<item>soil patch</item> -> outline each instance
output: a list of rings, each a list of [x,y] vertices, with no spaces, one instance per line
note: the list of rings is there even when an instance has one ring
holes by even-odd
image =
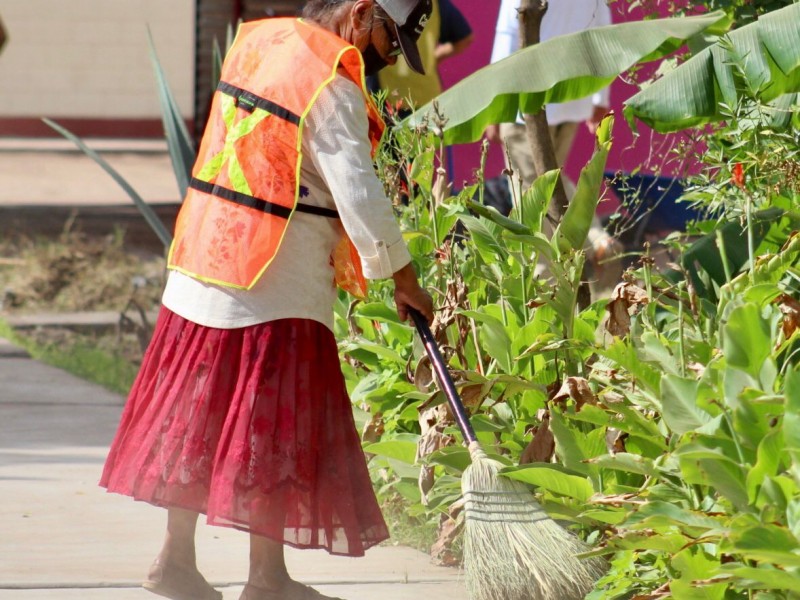
[[[148,317],[158,310],[165,277],[165,261],[162,255],[139,249],[131,249],[121,229],[111,234],[98,236],[76,231],[68,231],[53,238],[20,236],[0,238],[0,317],[10,321],[21,316],[48,314],[48,325],[14,331],[15,335],[23,339],[26,346],[35,346],[43,356],[62,355],[67,359],[107,365],[116,361],[119,365],[120,381],[102,381],[106,386],[119,391],[130,385],[130,379],[140,361],[151,333],[152,323]],[[76,328],[70,325],[71,318],[59,323],[58,315],[82,313],[89,324],[93,313],[101,314],[107,326],[109,311],[120,314],[116,326]],[[59,364],[71,371],[68,360]],[[81,367],[82,373],[90,379],[94,378]],[[89,354],[90,358],[77,358]]]

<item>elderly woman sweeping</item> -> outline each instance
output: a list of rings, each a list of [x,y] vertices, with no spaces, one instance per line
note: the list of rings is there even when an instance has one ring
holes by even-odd
[[[318,600],[326,596],[289,578],[284,561],[283,547],[322,548],[333,554],[359,556],[389,536],[372,488],[343,379],[332,329],[336,285],[362,295],[366,279],[393,278],[397,311],[404,320],[412,307],[432,321],[432,299],[419,284],[389,202],[373,169],[372,156],[384,126],[364,86],[364,73],[374,73],[402,55],[413,69],[422,70],[416,42],[431,12],[430,0],[310,0],[301,19],[267,19],[243,24],[226,58],[167,262],[170,271],[154,335],[128,400],[100,482],[106,489],[168,509],[165,540],[143,587],[173,600],[219,600],[222,596],[197,571],[194,537],[198,514],[204,513],[209,524],[237,528],[250,534],[249,577],[240,600]]]

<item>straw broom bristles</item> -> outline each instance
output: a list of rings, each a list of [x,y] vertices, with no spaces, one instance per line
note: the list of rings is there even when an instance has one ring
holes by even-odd
[[[462,486],[465,502],[465,531],[464,536],[465,578],[470,600],[578,600],[584,598],[605,571],[605,562],[598,558],[580,559],[575,556],[589,549],[583,542],[552,520],[534,500],[525,485],[497,474],[505,466],[487,457],[476,441],[469,444],[472,463],[463,474]]]
[[[436,341],[425,318],[411,307],[409,312],[419,332],[437,378],[445,394],[456,421],[469,446],[472,462],[462,475],[462,489],[465,501],[465,545],[464,550],[467,587],[472,600],[581,600],[605,571],[605,563],[600,559],[579,560],[576,555],[589,549],[577,538],[557,525],[532,498],[525,485],[498,475],[503,465],[487,457],[480,446],[466,410],[439,351]]]

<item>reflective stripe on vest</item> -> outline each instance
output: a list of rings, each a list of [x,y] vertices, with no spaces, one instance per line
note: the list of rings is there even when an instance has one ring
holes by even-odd
[[[220,83],[212,101],[211,115],[198,152],[189,189],[178,217],[175,236],[167,266],[206,282],[242,289],[251,289],[275,257],[295,210],[332,218],[339,216],[334,210],[299,203],[302,134],[305,118],[322,90],[339,72],[361,86],[370,121],[370,136],[374,152],[385,126],[364,87],[362,58],[358,50],[333,34],[297,19],[269,19],[242,24],[223,66]],[[332,254],[338,284],[361,297],[366,291],[359,258],[346,236]]]

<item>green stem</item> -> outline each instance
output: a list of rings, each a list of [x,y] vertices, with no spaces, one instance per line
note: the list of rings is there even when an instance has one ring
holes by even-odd
[[[752,214],[752,199],[750,194],[746,194],[746,202],[745,206],[747,226],[748,249],[750,264],[749,268],[750,278],[750,284],[755,286],[755,251],[754,236]]]
[[[648,241],[645,245],[645,260],[643,264],[643,268],[645,284],[648,299],[651,303],[653,299],[652,288],[652,278],[650,256],[650,245]]]
[[[720,253],[722,260],[726,283],[730,283],[733,277],[730,268],[726,247],[722,233],[720,229],[716,230],[717,243]]]
[[[528,270],[524,256],[524,249],[521,254],[522,258],[521,265],[521,271],[520,275],[522,290],[523,312],[525,319],[525,323],[529,322],[531,319],[530,309],[528,305],[529,303],[528,278],[527,274]]]
[[[726,422],[730,430],[731,437],[737,450],[739,457],[740,463],[743,467],[747,464],[741,444],[739,438],[735,429],[729,413],[726,406],[723,410],[723,414]]]
[[[477,328],[474,319],[470,317],[469,320],[476,353],[476,358],[479,369],[479,373],[485,376],[487,373],[482,358],[482,353],[479,341],[478,336]]]
[[[683,317],[684,309],[682,294],[684,286],[684,282],[681,282],[678,286],[678,317],[679,339],[679,363],[681,376],[684,377],[686,372],[685,355],[684,319]]]

